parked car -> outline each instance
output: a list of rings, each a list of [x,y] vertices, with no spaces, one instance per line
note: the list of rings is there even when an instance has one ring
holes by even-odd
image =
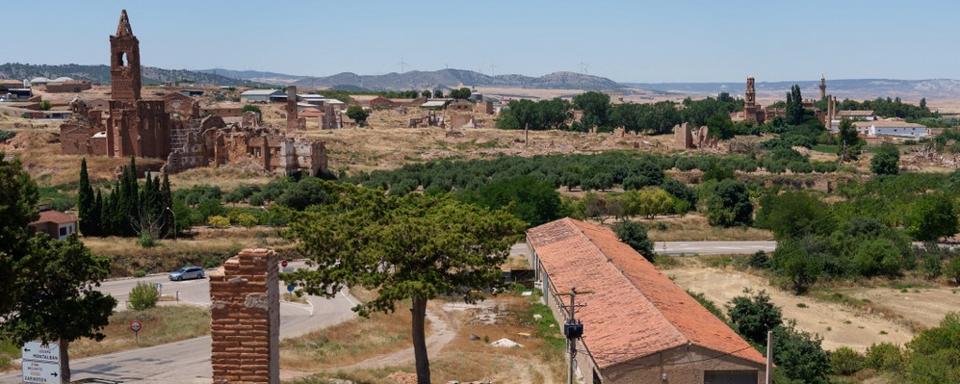
[[[169,279],[172,281],[179,281],[191,279],[202,279],[206,277],[203,270],[201,267],[189,266],[180,269],[169,274]]]

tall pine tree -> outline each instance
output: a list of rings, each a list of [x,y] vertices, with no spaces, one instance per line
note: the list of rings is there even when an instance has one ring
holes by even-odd
[[[99,221],[97,217],[99,213],[95,211],[95,199],[94,192],[89,180],[87,165],[84,157],[81,163],[79,184],[78,191],[78,202],[79,224],[81,233],[86,236],[94,236],[98,234]]]

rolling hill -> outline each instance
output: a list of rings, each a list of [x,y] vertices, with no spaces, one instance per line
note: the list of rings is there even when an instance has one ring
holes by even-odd
[[[0,79],[30,79],[36,77],[45,77],[51,79],[64,76],[80,80],[87,80],[95,83],[106,84],[110,83],[110,68],[106,65],[82,65],[76,64],[54,65],[43,65],[12,63],[0,64]],[[174,70],[143,66],[142,71],[143,84],[155,84],[179,82],[202,84],[211,84],[229,86],[258,85],[254,82],[215,74],[184,70]]]
[[[450,88],[462,86],[512,87],[554,89],[617,90],[624,88],[621,84],[607,78],[571,72],[556,72],[537,77],[513,74],[509,74],[492,76],[469,70],[453,69],[445,69],[433,71],[410,71],[402,73],[393,72],[381,75],[361,75],[350,72],[344,72],[324,77],[295,76],[270,72],[254,71],[240,71],[221,69],[206,69],[198,72],[224,75],[246,80],[280,85],[289,84],[305,87],[320,87],[327,88],[346,87],[376,90],[396,90]]]

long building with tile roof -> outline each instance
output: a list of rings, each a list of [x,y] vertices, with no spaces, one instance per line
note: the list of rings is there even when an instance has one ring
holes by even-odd
[[[531,249],[531,261],[544,292],[544,298],[562,325],[568,314],[561,306],[567,302],[571,288],[587,293],[577,295],[577,303],[586,305],[576,310],[576,318],[583,323],[583,336],[578,343],[577,369],[585,383],[761,383],[765,370],[765,359],[760,353],[631,247],[621,242],[611,230],[602,226],[566,218],[527,230],[527,242]]]

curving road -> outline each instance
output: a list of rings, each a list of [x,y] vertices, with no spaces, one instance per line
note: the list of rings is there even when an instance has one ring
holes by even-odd
[[[776,248],[776,241],[668,241],[664,242],[655,242],[654,251],[659,254],[675,256],[684,255],[692,256],[699,255],[731,255],[752,254],[758,251],[773,252]]]
[[[98,378],[127,383],[210,383],[212,374],[210,361],[211,338],[206,336],[157,346],[136,349],[79,359],[71,360],[72,379]],[[358,303],[345,291],[331,299],[307,296],[308,304],[280,302],[280,338],[294,337],[348,320],[356,316],[350,309]],[[209,281],[205,279],[176,282],[169,281],[165,275],[153,275],[142,278],[113,280],[102,283],[100,290],[117,298],[119,308],[124,308],[130,290],[139,282],[160,283],[164,295],[176,296],[178,290],[182,304],[210,306]],[[9,372],[0,375],[0,383],[20,383],[20,372]],[[299,264],[287,268],[303,266]]]

